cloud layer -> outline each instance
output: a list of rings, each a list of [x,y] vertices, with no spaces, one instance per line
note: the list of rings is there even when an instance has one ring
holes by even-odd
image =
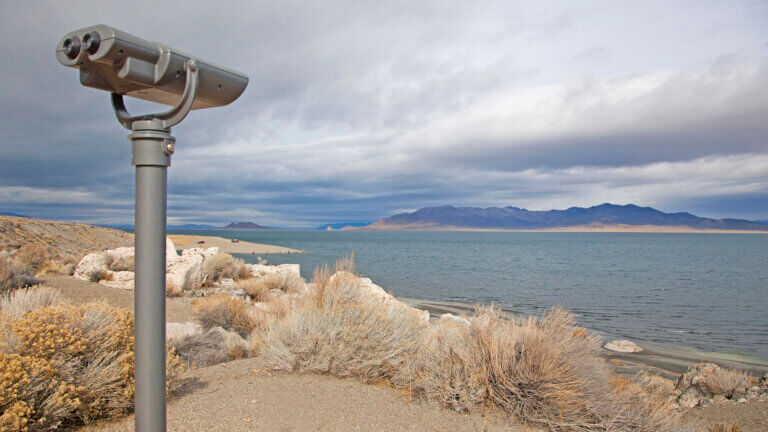
[[[246,72],[252,80],[244,95],[231,107],[195,112],[173,131],[178,141],[169,176],[169,221],[174,223],[243,220],[278,226],[314,226],[325,222],[371,220],[428,205],[508,205],[544,209],[613,202],[637,204],[716,217],[768,218],[768,40],[763,29],[768,25],[768,6],[759,2],[645,2],[636,6],[563,2],[538,6],[491,3],[412,2],[404,3],[270,3],[164,4],[154,17],[110,3],[80,3],[73,6],[2,3],[0,46],[6,52],[25,51],[0,69],[0,199],[3,209],[37,216],[107,223],[132,222],[133,179],[129,145],[111,112],[106,94],[78,86],[75,71],[61,67],[52,56],[55,44],[65,32],[100,21]],[[128,106],[135,111],[156,109],[139,101]]]

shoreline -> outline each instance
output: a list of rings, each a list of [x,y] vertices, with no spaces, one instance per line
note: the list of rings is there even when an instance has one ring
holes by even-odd
[[[182,250],[197,247],[207,248],[214,247],[218,247],[220,252],[235,254],[286,254],[301,253],[304,251],[280,246],[242,241],[235,243],[226,238],[214,236],[175,234],[166,235],[171,239],[178,250]]]
[[[688,367],[703,361],[713,362],[721,366],[749,371],[756,376],[761,376],[768,372],[768,360],[752,357],[737,358],[737,355],[722,353],[700,351],[689,346],[668,344],[645,341],[631,340],[641,347],[643,351],[636,353],[615,352],[602,348],[602,356],[612,363],[617,373],[627,376],[631,376],[644,371],[656,374],[673,380],[686,371]],[[459,302],[396,297],[401,301],[412,307],[427,310],[432,318],[437,318],[444,313],[451,313],[455,315],[470,314],[474,311],[474,305]],[[587,330],[600,337],[603,342],[624,337],[611,337],[598,330],[587,328]],[[513,312],[501,309],[509,313]]]

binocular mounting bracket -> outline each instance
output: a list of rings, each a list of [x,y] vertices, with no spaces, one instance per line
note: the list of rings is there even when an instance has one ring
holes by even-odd
[[[126,108],[122,94],[112,93],[111,98],[113,108],[116,116],[121,125],[132,132],[127,139],[132,142],[132,156],[134,166],[170,166],[170,157],[175,149],[175,139],[170,135],[171,127],[179,123],[187,116],[193,105],[197,92],[199,79],[198,75],[199,69],[197,63],[193,58],[185,62],[186,78],[184,91],[178,103],[171,109],[163,113],[131,116]]]

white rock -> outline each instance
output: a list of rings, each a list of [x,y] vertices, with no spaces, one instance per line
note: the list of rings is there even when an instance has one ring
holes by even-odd
[[[174,260],[179,257],[175,245],[172,240],[168,237],[166,237],[166,261],[169,262]]]
[[[0,250],[0,258],[6,258],[11,256],[11,255],[10,251],[6,250]]]
[[[246,300],[248,297],[247,293],[243,290],[241,289],[237,289],[233,291],[231,295],[232,297],[237,299]]]
[[[612,351],[630,353],[634,353],[643,351],[643,349],[634,343],[630,341],[626,340],[614,340],[609,342],[604,345],[604,348]]]
[[[126,259],[135,256],[135,251],[133,247],[120,247],[113,250],[108,250],[103,254],[110,256],[114,259]]]
[[[259,278],[263,276],[268,274],[283,273],[292,273],[296,275],[296,276],[300,276],[300,264],[284,264],[273,266],[274,265],[254,264],[247,264],[247,266],[251,272],[254,278]]]
[[[202,332],[202,328],[199,324],[192,322],[185,322],[181,323],[166,323],[166,339],[169,340],[179,339],[196,334]]]
[[[194,255],[200,255],[206,258],[215,255],[219,252],[219,247],[204,248],[196,247],[191,248],[182,250],[181,256]]]
[[[78,264],[75,271],[74,276],[79,279],[90,281],[93,274],[99,271],[107,271],[106,261],[104,255],[101,253],[91,253],[82,258]]]
[[[196,290],[202,286],[206,277],[203,267],[203,257],[200,255],[188,255],[179,257],[168,263],[166,279],[167,285],[178,288],[182,291]]]
[[[228,291],[233,291],[235,288],[236,284],[234,280],[230,278],[224,278],[219,281],[218,286],[220,289]]]
[[[461,324],[467,326],[471,325],[470,324],[469,320],[463,317],[459,316],[449,313],[445,313],[440,316],[439,321],[444,322],[453,322]]]
[[[113,280],[110,281],[104,280],[99,281],[99,284],[110,287],[129,290],[134,290],[134,283],[135,273],[130,271],[118,271],[116,272],[111,272]]]

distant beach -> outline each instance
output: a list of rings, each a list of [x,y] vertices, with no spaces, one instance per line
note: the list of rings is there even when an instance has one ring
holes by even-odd
[[[200,235],[191,235],[169,234],[169,236],[179,250],[195,247],[209,248],[212,247],[218,247],[221,252],[233,254],[284,254],[301,253],[301,250],[266,244],[255,243],[238,240],[236,243],[229,239],[221,237]]]

